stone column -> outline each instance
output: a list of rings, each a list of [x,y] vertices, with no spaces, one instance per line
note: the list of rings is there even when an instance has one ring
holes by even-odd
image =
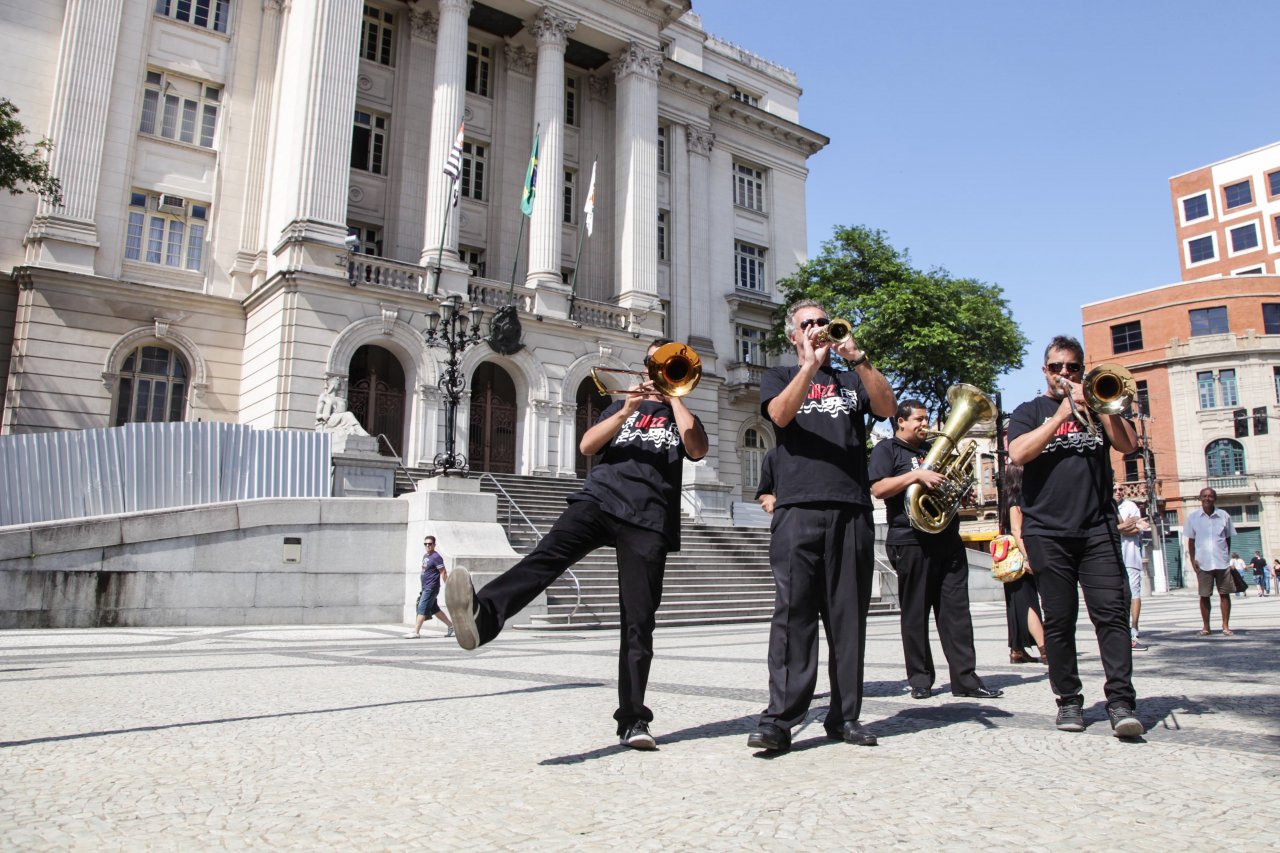
[[[715,317],[711,303],[712,295],[732,289],[731,282],[722,287],[713,287],[710,260],[712,252],[705,248],[714,245],[710,229],[710,155],[715,135],[708,129],[688,125],[686,129],[686,140],[689,194],[686,229],[691,247],[689,263],[691,302],[691,317]],[[707,349],[707,344],[702,342],[707,336],[699,335],[700,340],[693,346],[700,351]]]
[[[616,119],[615,224],[619,304],[633,310],[632,329],[652,336],[661,333],[661,313],[658,309],[657,284],[657,158],[656,145],[657,123],[657,78],[663,57],[656,51],[632,42],[615,61],[616,93]]]
[[[61,181],[62,203],[56,208],[41,199],[27,238],[27,262],[93,274],[98,240],[95,222],[111,91],[122,22],[124,0],[67,0],[57,62],[49,136],[53,144],[50,162],[51,174]]]
[[[433,270],[439,257],[441,267],[440,282],[427,285],[441,292],[465,292],[469,269],[457,257],[457,212],[450,204],[452,184],[442,171],[454,143],[465,105],[465,78],[468,19],[472,0],[439,0],[429,152],[427,168],[427,202],[421,263]]]
[[[361,4],[355,0],[314,0],[308,3],[290,3],[284,22],[275,125],[277,129],[271,187],[269,228],[270,272],[289,269],[346,279],[345,237],[352,133],[357,84]]]
[[[560,277],[563,174],[562,156],[565,82],[564,55],[568,34],[574,30],[578,22],[545,7],[528,27],[537,42],[537,63],[534,118],[540,134],[537,186],[530,226],[529,269],[525,283],[539,291],[535,304],[537,313],[567,316],[567,289]]]

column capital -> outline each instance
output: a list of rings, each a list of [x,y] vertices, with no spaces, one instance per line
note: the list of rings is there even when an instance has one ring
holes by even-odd
[[[408,12],[408,18],[413,36],[434,43],[438,40],[439,18],[429,11],[424,10],[419,12]]]
[[[664,58],[661,53],[633,42],[620,52],[615,61],[614,69],[615,77],[619,79],[632,74],[638,75],[656,80]]]
[[[535,37],[540,48],[545,46],[556,47],[562,49],[566,46],[568,34],[576,28],[578,21],[549,8],[544,8],[533,20],[528,26],[528,30]]]
[[[536,53],[523,46],[507,44],[504,48],[504,56],[509,70],[513,72],[528,76],[532,76],[536,67]]]
[[[587,77],[587,85],[589,96],[595,100],[606,101],[609,99],[611,88],[611,82],[607,76],[593,74]]]
[[[447,11],[460,13],[464,15],[469,15],[472,7],[472,0],[438,0],[438,7],[442,15]]]
[[[708,129],[689,126],[686,129],[686,142],[688,153],[709,156],[713,147],[716,135]]]

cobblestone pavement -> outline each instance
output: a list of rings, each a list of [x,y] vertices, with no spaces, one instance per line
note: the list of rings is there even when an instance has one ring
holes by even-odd
[[[16,850],[107,849],[481,849],[788,850],[798,849],[1171,850],[1277,849],[1273,798],[1280,782],[1280,598],[1236,599],[1232,636],[1199,637],[1196,599],[1177,595],[1148,599],[1142,623],[1151,650],[1134,655],[1141,716],[1151,732],[1139,743],[1111,738],[1101,699],[1102,673],[1088,623],[1081,625],[1088,730],[1082,735],[1054,731],[1052,698],[1042,666],[1007,664],[1003,607],[975,605],[980,672],[1005,698],[983,702],[956,699],[946,690],[925,702],[906,697],[896,617],[871,618],[864,720],[881,739],[878,748],[853,747],[823,738],[821,693],[791,753],[770,758],[746,748],[746,739],[766,701],[766,625],[659,629],[649,696],[661,749],[646,754],[617,746],[613,721],[616,632],[540,633],[510,630],[481,651],[468,654],[438,633],[417,641],[401,639],[403,625],[17,631],[0,633],[0,848]]]

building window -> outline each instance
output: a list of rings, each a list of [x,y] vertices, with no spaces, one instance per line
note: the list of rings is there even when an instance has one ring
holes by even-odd
[[[360,223],[348,223],[348,235],[356,238],[357,242],[352,249],[356,253],[379,257],[383,256],[383,246],[382,231],[381,227]]]
[[[759,485],[763,459],[768,449],[764,438],[759,431],[753,428],[748,428],[744,433],[742,442],[743,454],[743,473],[744,485],[748,490],[753,492]]]
[[[1277,403],[1280,404],[1280,367],[1273,367],[1273,383],[1275,387]]]
[[[1197,378],[1197,384],[1200,409],[1210,409],[1216,407],[1216,388],[1214,376],[1211,371],[1201,371],[1196,374]]]
[[[492,63],[492,52],[490,47],[472,42],[468,42],[465,88],[467,92],[486,97],[490,97],[490,86]]]
[[[479,277],[485,277],[486,270],[485,253],[483,249],[464,246],[460,246],[458,251],[459,259],[470,267],[472,275]]]
[[[735,88],[734,88],[731,96],[733,100],[755,107],[759,107],[760,96]]]
[[[1228,407],[1238,405],[1238,391],[1236,373],[1235,369],[1224,369],[1219,371],[1218,378],[1221,395],[1221,406]]]
[[[1149,416],[1150,412],[1148,384],[1147,380],[1136,380],[1136,400],[1139,414],[1143,416]]]
[[[739,288],[755,291],[765,291],[765,259],[766,249],[743,241],[735,241],[735,284]]]
[[[1266,435],[1269,431],[1267,407],[1253,407],[1253,426],[1255,435]]]
[[[139,128],[139,132],[177,141],[209,147],[214,145],[221,91],[219,87],[155,71],[148,71],[144,85],[142,113]]]
[[[658,210],[657,251],[658,261],[664,261],[668,260],[668,227],[669,215],[668,211],[662,210]]]
[[[202,269],[204,241],[209,219],[208,204],[191,202],[180,196],[131,191],[126,236],[125,259],[198,272]]]
[[[1273,228],[1275,235],[1276,243],[1280,243],[1280,215],[1273,217]]]
[[[366,3],[363,8],[363,24],[361,32],[360,55],[364,59],[388,66],[392,65],[392,53],[394,41],[394,14]]]
[[[572,225],[574,222],[574,214],[576,206],[575,180],[576,174],[573,170],[564,170],[563,197],[563,203],[562,220],[565,225]]]
[[[1269,196],[1273,197],[1280,196],[1280,169],[1267,174]]]
[[[388,119],[383,116],[367,112],[355,110],[351,159],[351,168],[380,175],[386,174],[385,151]]]
[[[1246,522],[1258,522],[1260,519],[1260,507],[1256,504],[1249,504],[1244,507],[1244,515]]]
[[[660,124],[657,130],[657,168],[660,173],[669,173],[668,156],[668,126]]]
[[[734,163],[734,203],[739,206],[760,212],[764,212],[764,174],[763,170],[741,163]]]
[[[1252,204],[1251,184],[1246,180],[1223,187],[1224,209],[1227,210]]]
[[[1143,344],[1140,320],[1131,322],[1112,326],[1111,331],[1113,353],[1118,354],[1143,349]]]
[[[565,81],[564,110],[564,121],[566,126],[577,126],[578,122],[578,82],[576,78],[572,77],[567,77]]]
[[[485,179],[487,150],[485,145],[464,140],[462,162],[460,176],[460,195],[478,201],[485,201]]]
[[[1231,249],[1232,253],[1238,253],[1254,249],[1259,246],[1259,237],[1256,223],[1251,222],[1229,230]]]
[[[1262,303],[1262,313],[1264,329],[1264,334],[1280,334],[1280,303]]]
[[[176,352],[160,345],[145,345],[134,349],[126,358],[120,372],[114,426],[130,423],[160,423],[184,420],[188,375],[187,368]]]
[[[1219,439],[1212,442],[1206,447],[1205,454],[1207,476],[1212,477],[1239,476],[1245,473],[1244,449],[1241,443],[1233,439]]]
[[[1202,193],[1182,200],[1184,222],[1189,222],[1209,216],[1208,195]]]
[[[1187,242],[1188,255],[1190,265],[1214,259],[1215,254],[1214,238],[1212,234],[1192,239]]]
[[[1253,267],[1233,271],[1231,275],[1246,275],[1261,274],[1265,271],[1261,265]]]
[[[230,0],[156,0],[154,13],[218,32],[226,34],[228,27]]]
[[[762,367],[767,366],[765,343],[767,331],[749,326],[738,325],[735,332],[737,356],[739,362],[750,364]]]
[[[1229,331],[1228,325],[1227,308],[1222,306],[1189,310],[1191,336],[1200,336],[1216,334],[1223,334]]]

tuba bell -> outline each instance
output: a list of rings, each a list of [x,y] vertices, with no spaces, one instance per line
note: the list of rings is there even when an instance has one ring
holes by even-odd
[[[957,443],[976,423],[993,418],[997,412],[995,405],[980,389],[968,384],[956,384],[949,389],[948,396],[951,411],[941,430],[927,431],[936,438],[921,467],[941,473],[946,479],[933,490],[927,490],[917,482],[909,486],[905,494],[905,509],[911,526],[924,533],[936,534],[946,529],[959,509],[961,502],[976,480],[971,468],[977,451],[975,440],[969,440],[957,451]]]

